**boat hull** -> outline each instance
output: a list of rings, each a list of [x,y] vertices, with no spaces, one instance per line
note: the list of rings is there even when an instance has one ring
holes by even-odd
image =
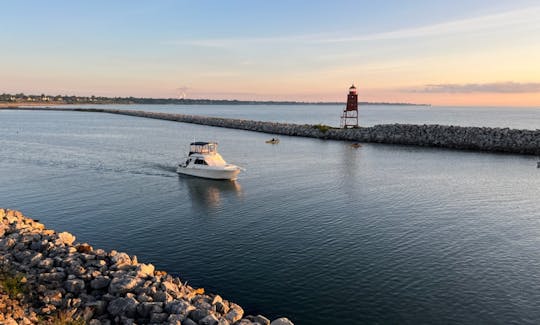
[[[221,180],[236,180],[240,172],[240,168],[228,169],[213,169],[207,168],[203,169],[195,168],[187,168],[182,166],[178,166],[177,173],[180,174],[198,177],[210,179]]]

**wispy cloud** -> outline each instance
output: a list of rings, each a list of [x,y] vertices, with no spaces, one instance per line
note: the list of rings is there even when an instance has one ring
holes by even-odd
[[[193,39],[175,40],[164,41],[165,44],[182,45],[190,45],[208,47],[234,47],[243,45],[289,43],[317,44],[324,43],[344,43],[399,39],[404,39],[435,36],[457,34],[465,32],[469,32],[495,29],[518,25],[525,26],[538,25],[540,13],[540,6],[529,8],[481,16],[418,27],[397,29],[397,30],[366,34],[352,35],[343,37],[341,34],[316,34],[292,35],[267,37],[223,38]]]
[[[406,89],[405,92],[424,93],[535,93],[540,92],[540,83],[499,82],[493,83],[481,83],[459,84],[430,84],[420,88],[412,89]]]
[[[518,10],[452,21],[413,28],[407,28],[385,32],[338,38],[319,39],[318,42],[344,42],[367,41],[402,39],[444,35],[483,30],[488,30],[506,27],[514,25],[530,25],[531,23],[538,24],[538,17],[540,13],[540,7],[533,7],[531,8]]]

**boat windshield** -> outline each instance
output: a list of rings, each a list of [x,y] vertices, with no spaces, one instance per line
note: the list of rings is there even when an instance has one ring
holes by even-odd
[[[207,142],[195,142],[190,144],[190,155],[194,153],[205,154],[213,154],[217,153],[217,143]]]

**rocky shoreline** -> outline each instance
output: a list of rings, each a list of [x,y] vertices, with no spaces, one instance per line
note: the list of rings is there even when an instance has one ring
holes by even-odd
[[[92,325],[109,324],[165,324],[188,325],[293,325],[286,317],[272,321],[261,315],[245,315],[242,307],[215,294],[206,294],[202,288],[192,288],[178,278],[156,270],[152,264],[139,263],[136,257],[114,250],[107,252],[102,249],[95,249],[87,243],[76,243],[75,236],[66,232],[58,233],[45,227],[42,223],[24,216],[19,211],[0,209],[0,324],[88,324]]]
[[[178,114],[129,110],[86,108],[47,108],[25,107],[18,110],[40,110],[108,113],[181,122],[253,131],[274,134],[336,140],[433,147],[453,149],[535,155],[540,155],[540,129],[534,130],[524,130],[504,128],[470,127],[435,125],[390,124],[348,129],[333,128],[322,125],[306,125],[269,122]]]

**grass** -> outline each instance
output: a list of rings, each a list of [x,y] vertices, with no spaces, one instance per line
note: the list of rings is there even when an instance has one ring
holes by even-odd
[[[321,124],[315,124],[317,125],[313,125],[312,127],[319,130],[320,132],[325,133],[329,131],[332,127],[331,127],[327,125]]]
[[[2,287],[4,292],[11,298],[14,299],[19,297],[27,293],[26,279],[24,275],[20,273],[14,274],[11,272],[4,270],[0,271],[0,287]]]
[[[81,317],[74,318],[73,315],[75,310],[71,311],[60,311],[56,314],[55,315],[50,317],[46,320],[42,320],[38,323],[40,324],[45,325],[84,325],[86,324],[85,320]]]
[[[15,273],[4,267],[0,267],[0,289],[11,298],[19,300],[28,294],[28,288],[25,275],[21,273]],[[75,310],[61,311],[50,317],[40,319],[38,323],[45,325],[86,325],[86,321],[81,317],[74,318],[74,314]]]

